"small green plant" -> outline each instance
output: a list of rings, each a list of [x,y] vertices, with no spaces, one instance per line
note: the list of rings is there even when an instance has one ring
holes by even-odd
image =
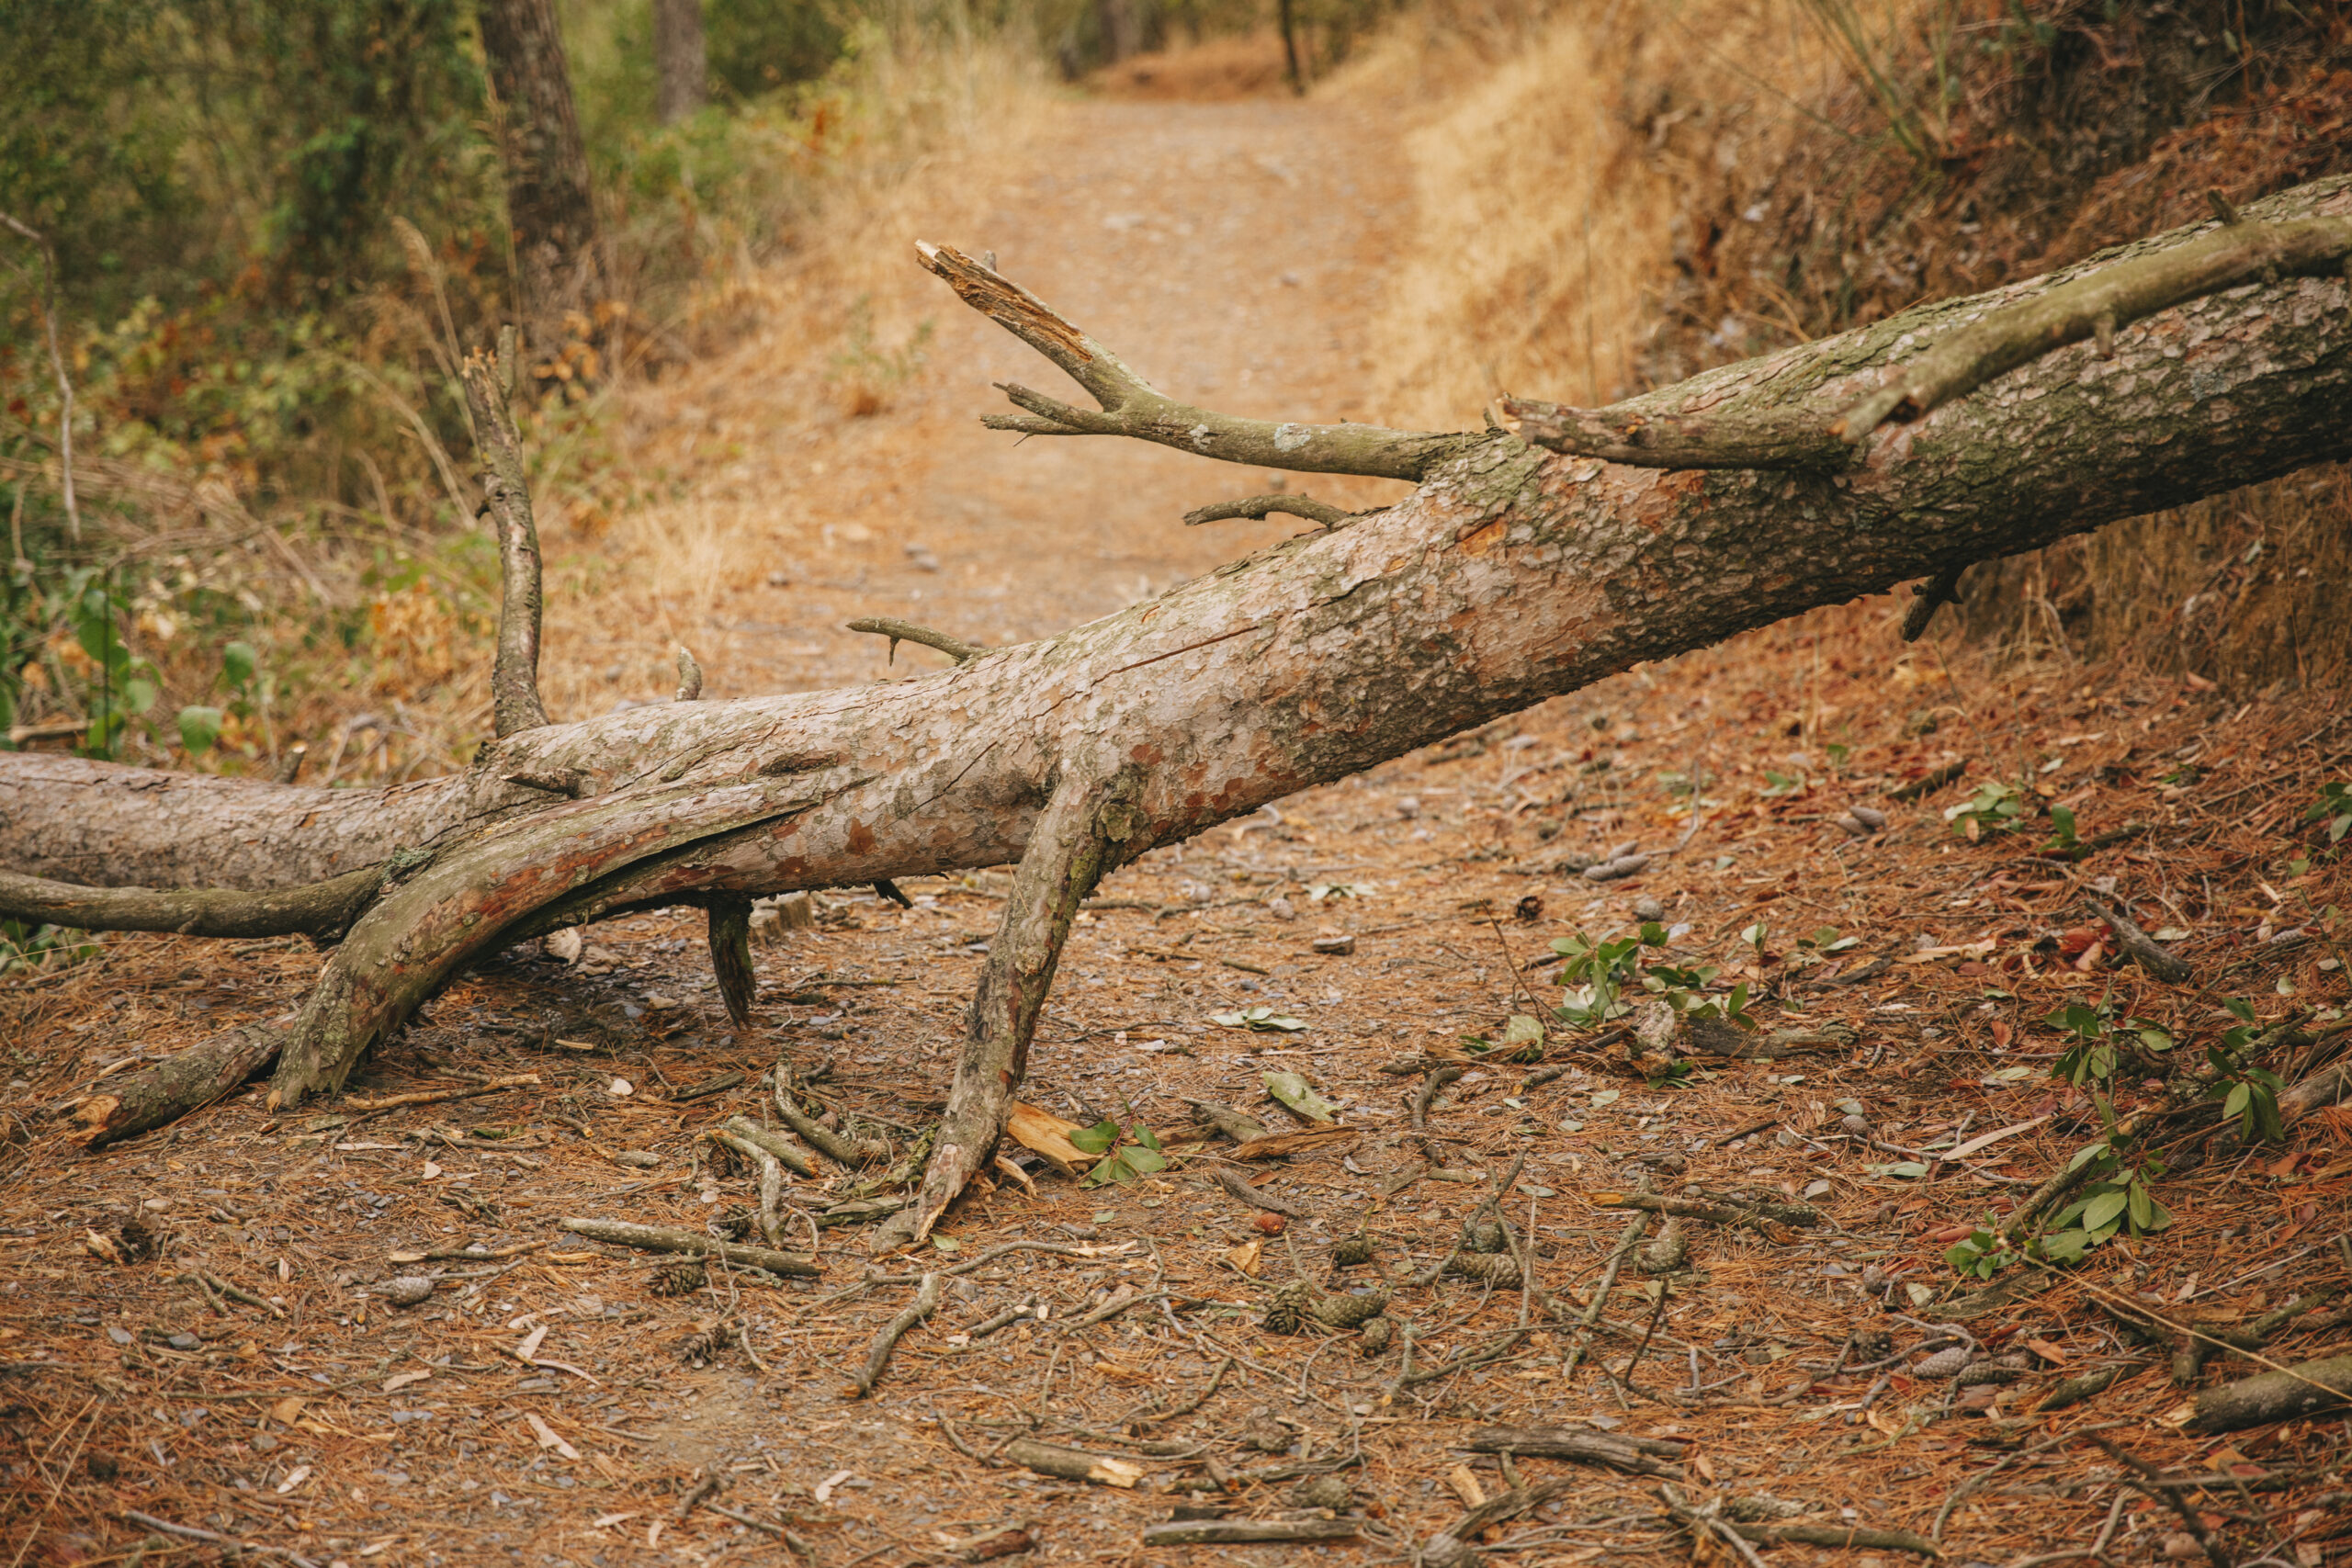
[[[2075,815],[2071,808],[2064,806],[2053,806],[2049,812],[2054,831],[2043,847],[2043,853],[2074,853],[2083,847],[2077,834]]]
[[[1724,998],[1710,998],[1702,994],[1721,974],[1720,966],[1643,963],[1644,948],[1665,949],[1671,941],[1664,926],[1653,921],[1641,926],[1634,935],[1597,942],[1581,931],[1554,941],[1550,946],[1566,959],[1555,978],[1564,988],[1564,1002],[1554,1011],[1557,1021],[1576,1027],[1597,1027],[1633,1010],[1624,994],[1635,988],[1666,1001],[1676,1012],[1694,1018],[1722,1018],[1744,1029],[1755,1029],[1755,1021],[1747,1013],[1747,987],[1743,980]]]
[[[1782,797],[1804,794],[1809,786],[1809,781],[1801,773],[1785,774],[1769,768],[1763,771],[1768,784],[1759,792],[1764,798]]]
[[[1945,810],[1943,818],[1973,843],[1987,835],[2012,832],[2021,826],[2026,799],[2018,786],[1997,780],[1978,784],[1966,800]]]
[[[1123,1129],[1115,1119],[1106,1118],[1092,1126],[1078,1129],[1068,1135],[1071,1144],[1084,1153],[1102,1156],[1098,1164],[1082,1179],[1082,1186],[1091,1187],[1126,1183],[1168,1168],[1163,1144],[1152,1129],[1138,1120]]]
[[[2222,1101],[2222,1119],[2238,1121],[2241,1137],[2246,1141],[2282,1142],[2286,1136],[2278,1098],[2285,1084],[2277,1075],[2249,1061],[2260,1027],[2251,1004],[2244,998],[2232,998],[2223,1005],[2239,1022],[2225,1032],[2220,1044],[2207,1048],[2207,1060],[2213,1076],[2210,1095]]]
[[[61,968],[96,956],[102,950],[85,932],[47,924],[9,919],[0,921],[0,976],[25,969]]]
[[[2319,798],[2306,807],[2303,819],[2308,822],[2324,822],[2330,845],[2339,844],[2352,830],[2352,782],[2337,781],[2325,785]]]
[[[2155,1056],[2171,1053],[2177,1043],[2171,1032],[2161,1025],[2138,1018],[2115,1019],[2109,1001],[2104,998],[2095,1004],[2074,1003],[2046,1017],[2045,1025],[2075,1037],[2052,1065],[2051,1076],[2078,1088],[2105,1085],[2114,1077],[2127,1052],[2136,1048]]]
[[[2110,1109],[2109,1134],[2079,1150],[2069,1163],[2069,1171],[2094,1166],[2090,1180],[2075,1198],[2055,1214],[2043,1233],[2014,1241],[1997,1223],[1989,1222],[1948,1249],[1946,1262],[1962,1275],[1988,1280],[2003,1269],[2025,1258],[2051,1264],[2070,1264],[2119,1234],[2147,1235],[2168,1228],[2173,1217],[2154,1196],[2153,1186],[2165,1171],[2163,1161],[2149,1156],[2126,1168],[2116,1149]]]
[[[255,711],[258,655],[250,645],[235,640],[223,647],[221,681],[229,693],[228,710],[247,718]],[[177,716],[177,728],[182,744],[192,761],[204,756],[217,743],[226,719],[223,707],[191,704],[181,708]]]

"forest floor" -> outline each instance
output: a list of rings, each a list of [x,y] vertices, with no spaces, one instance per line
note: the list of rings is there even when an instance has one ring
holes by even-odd
[[[937,1245],[870,1271],[858,1224],[829,1223],[863,1172],[787,1182],[786,1247],[815,1246],[821,1279],[705,1277],[560,1229],[569,1216],[738,1227],[758,1188],[700,1136],[735,1114],[771,1122],[761,1077],[785,1061],[842,1116],[904,1141],[940,1107],[1002,874],[819,896],[817,923],[762,948],[759,1021],[729,1030],[687,910],[594,927],[573,963],[520,950],[463,979],[338,1100],[274,1118],[250,1091],[141,1141],[82,1158],[22,1118],[0,1198],[0,1542],[17,1562],[264,1561],[330,1563],[870,1562],[1408,1562],[1484,1498],[1503,1497],[1476,1549],[1510,1564],[1742,1556],[1670,1517],[1668,1499],[1813,1540],[1758,1543],[1772,1563],[2048,1558],[2314,1564],[2352,1551],[2342,1416],[2194,1437],[2168,1359],[2124,1320],[2240,1326],[2301,1292],[2343,1287],[2352,1122],[2326,1111],[2250,1149],[2182,1117],[2151,1175],[2169,1228],[2109,1240],[2070,1270],[2011,1263],[1984,1295],[1944,1255],[2098,1135],[2103,1099],[2052,1077],[2070,1044],[2118,1051],[2109,1104],[2153,1114],[2237,1019],[2301,1022],[2261,1059],[2291,1080],[2336,1047],[2345,870],[2304,810],[2352,756],[2340,703],[2052,659],[1992,667],[1894,637],[1898,600],[1818,614],[1593,689],[1149,855],[1109,878],[1066,953],[1023,1099],[1069,1122],[1155,1129],[1167,1168],[1090,1188],[1031,1156],[952,1211]],[[906,676],[935,657],[839,632],[850,615],[897,614],[989,642],[1036,636],[1121,607],[1283,530],[1178,525],[1187,506],[1269,487],[1154,448],[1003,438],[978,428],[988,380],[1038,374],[995,328],[944,309],[921,376],[865,419],[768,421],[754,365],[720,363],[659,395],[663,417],[724,449],[701,470],[725,503],[790,511],[692,605],[612,592],[555,612],[551,656],[653,695],[648,624],[695,640],[717,694]],[[1072,103],[993,164],[962,236],[1175,392],[1244,412],[1363,418],[1364,321],[1409,206],[1377,116],[1340,103]],[[299,995],[319,964],[305,943],[115,937],[97,959],[0,990],[13,1105],[29,1112]],[[1674,966],[1718,965],[1762,1026],[1736,1058],[1683,1047],[1641,1058],[1589,1029],[1505,1041],[1561,999],[1555,940],[1624,936],[1647,920]],[[1602,1199],[1643,1184],[1781,1219],[1677,1224],[1688,1258],[1617,1255],[1629,1215]],[[1393,1338],[1264,1324],[1295,1269],[1338,1296],[1387,1283]],[[1195,1118],[1205,1100],[1285,1134],[1317,1124],[1268,1099],[1269,1075],[1295,1075],[1341,1131],[1292,1156],[1261,1159]],[[2199,1390],[2346,1348],[2346,1320],[2327,1306],[2196,1372]],[[1329,1541],[1146,1547],[1144,1531],[1175,1513],[1327,1528]],[[2194,968],[2180,987],[2119,966],[2086,898],[2127,908]],[[852,1376],[924,1270],[953,1275],[865,1398]],[[1093,1455],[1108,1484],[1037,1473],[1023,1437]],[[1501,1184],[1507,1251],[1448,1256]],[[2162,1469],[2212,1551],[2100,1441]],[[1631,841],[1651,857],[1636,874],[1596,883],[1579,867]],[[2062,1380],[2114,1368],[2112,1386],[2063,1410],[2042,1406]],[[423,1273],[436,1289],[401,1307],[381,1287]],[[1945,815],[1974,797],[1988,807],[1975,840]],[[2048,851],[2064,807],[2084,847]],[[1480,1427],[1573,1428],[1483,1441]]]

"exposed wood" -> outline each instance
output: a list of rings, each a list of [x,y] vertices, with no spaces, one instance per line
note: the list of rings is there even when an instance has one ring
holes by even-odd
[[[1552,1458],[1606,1466],[1631,1473],[1682,1479],[1682,1466],[1668,1461],[1681,1458],[1690,1445],[1661,1439],[1627,1437],[1577,1427],[1483,1427],[1473,1428],[1461,1445],[1479,1453],[1510,1453],[1519,1457]]]
[[[1358,1125],[1343,1125],[1271,1134],[1238,1145],[1230,1153],[1230,1157],[1243,1162],[1276,1158],[1329,1148],[1353,1141],[1363,1135],[1364,1128]]]
[[[1218,1519],[1207,1520],[1172,1520],[1145,1526],[1141,1543],[1147,1547],[1282,1542],[1297,1543],[1351,1540],[1361,1533],[1361,1521],[1346,1517],[1328,1519],[1265,1520]]]
[[[87,1096],[73,1110],[69,1131],[85,1147],[99,1148],[165,1124],[227,1094],[268,1066],[277,1055],[285,1036],[282,1029],[259,1023],[228,1031],[140,1073],[128,1075],[107,1092]]]
[[[487,512],[499,543],[503,595],[491,682],[495,733],[501,738],[548,723],[537,684],[542,621],[542,568],[523,446],[509,407],[519,368],[516,335],[510,327],[501,333],[495,360],[477,351],[467,355],[459,376],[485,471],[481,477]],[[484,11],[521,0],[494,0]]]
[[[1143,1467],[1115,1456],[1104,1456],[1023,1438],[1004,1445],[1001,1457],[1035,1472],[1068,1480],[1097,1483],[1123,1489],[1133,1488],[1145,1472]]]

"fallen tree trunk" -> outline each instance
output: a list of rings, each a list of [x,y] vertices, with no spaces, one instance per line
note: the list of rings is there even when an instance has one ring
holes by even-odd
[[[696,902],[709,908],[730,1011],[750,1006],[740,926],[746,897],[1020,862],[922,1199],[892,1235],[922,1235],[987,1154],[1011,1098],[1072,910],[1102,874],[1148,850],[1623,670],[1793,615],[2352,453],[2351,181],[2336,179],[1982,297],[1921,307],[1871,327],[1713,372],[1586,417],[1524,404],[1522,432],[1431,434],[1240,420],[1172,401],[1017,286],[957,253],[924,246],[923,263],[1094,395],[1100,412],[1008,388],[1025,412],[989,423],[1032,434],[1119,434],[1258,466],[1418,479],[1407,500],[1285,541],[1127,611],[1038,643],[986,650],[948,636],[890,632],[949,650],[955,666],[919,681],[774,698],[673,704],[570,725],[533,724],[534,638],[501,638],[501,734],[464,773],[371,795],[161,773],[48,755],[0,757],[0,866],[53,882],[261,892],[387,871],[284,1040],[273,1093],[281,1103],[339,1084],[359,1057],[472,958],[509,942],[626,909]],[[537,553],[505,552],[509,604],[537,601]],[[1634,436],[1654,424],[1674,437],[1651,451]]]

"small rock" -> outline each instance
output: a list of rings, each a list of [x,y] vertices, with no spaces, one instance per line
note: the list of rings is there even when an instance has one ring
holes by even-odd
[[[2190,1562],[2205,1560],[2206,1553],[2195,1538],[2185,1532],[2176,1532],[2166,1536],[2160,1553],[2165,1560]]]
[[[1633,914],[1636,919],[1644,921],[1657,921],[1664,918],[1665,910],[1661,902],[1656,897],[1645,895],[1636,899],[1633,906]]]
[[[193,1351],[201,1348],[203,1341],[197,1336],[184,1332],[173,1334],[167,1337],[166,1344],[172,1348],[184,1351]]]
[[[660,1156],[653,1152],[642,1150],[627,1150],[616,1154],[615,1157],[617,1163],[638,1168],[652,1168],[660,1165]]]
[[[434,1293],[435,1279],[425,1276],[413,1275],[395,1277],[376,1287],[375,1293],[391,1305],[405,1307],[422,1303]]]
[[[1297,918],[1296,908],[1286,897],[1277,897],[1267,904],[1268,914],[1275,919],[1285,922],[1295,921]]]
[[[255,1434],[250,1440],[249,1446],[254,1452],[265,1453],[276,1450],[279,1445],[277,1438],[266,1432]]]
[[[1406,795],[1398,798],[1395,804],[1396,812],[1400,818],[1409,820],[1416,818],[1420,814],[1421,803],[1417,795]]]
[[[1849,814],[1832,818],[1833,825],[1853,837],[1867,837],[1871,829],[1858,818]]]

